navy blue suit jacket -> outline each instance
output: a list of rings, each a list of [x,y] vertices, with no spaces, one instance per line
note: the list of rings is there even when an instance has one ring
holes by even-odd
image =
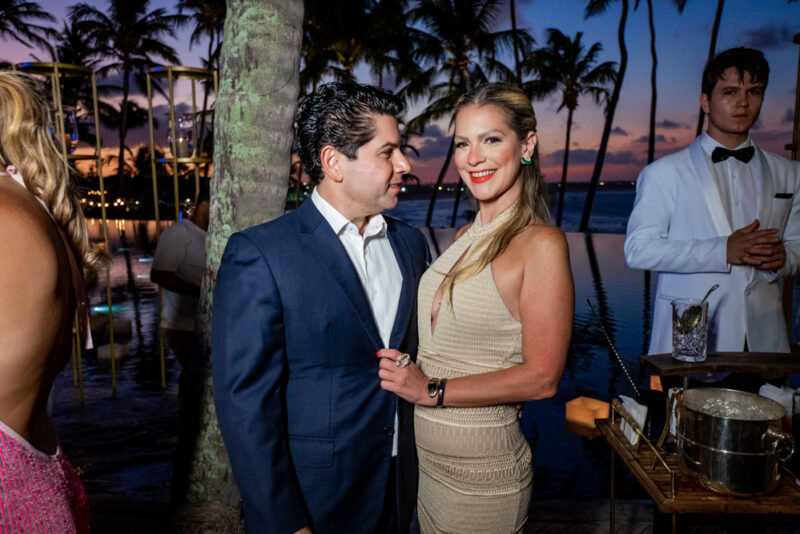
[[[384,348],[358,275],[332,228],[309,199],[290,214],[231,236],[223,256],[214,291],[212,331],[212,359],[215,402],[219,424],[241,494],[247,532],[291,533],[307,524],[317,533],[374,532],[381,510],[389,473],[396,408],[399,416],[399,449],[397,461],[398,513],[401,532],[406,532],[416,503],[417,470],[413,434],[413,406],[379,387],[377,350]],[[418,230],[387,217],[387,234],[404,279],[390,346],[414,354],[417,347],[416,294],[418,282],[430,259],[426,240]]]

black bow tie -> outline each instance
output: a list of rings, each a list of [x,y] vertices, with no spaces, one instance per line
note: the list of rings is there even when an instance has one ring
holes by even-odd
[[[736,150],[731,150],[721,147],[716,147],[711,154],[712,162],[716,163],[724,161],[729,158],[733,157],[745,163],[749,162],[752,158],[754,154],[754,146],[749,146]]]

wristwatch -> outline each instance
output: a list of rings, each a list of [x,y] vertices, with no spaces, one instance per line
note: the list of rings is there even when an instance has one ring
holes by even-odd
[[[436,378],[431,378],[427,385],[427,393],[429,398],[433,398],[437,397],[439,386],[440,379]]]

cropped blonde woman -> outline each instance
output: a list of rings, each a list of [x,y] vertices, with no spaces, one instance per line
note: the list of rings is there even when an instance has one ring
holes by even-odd
[[[83,533],[89,529],[86,495],[81,482],[61,450],[54,427],[47,414],[47,399],[55,377],[69,360],[72,328],[77,308],[80,318],[86,317],[82,266],[93,266],[98,260],[97,252],[90,248],[84,218],[59,151],[53,140],[51,112],[36,81],[25,75],[0,71],[0,259],[0,378],[0,532]]]
[[[474,197],[479,201],[480,210],[473,225],[431,266],[420,282],[418,298],[419,347],[416,364],[394,350],[382,349],[379,374],[384,388],[415,404],[415,431],[420,470],[418,512],[422,533],[520,533],[527,519],[532,486],[531,451],[519,427],[515,404],[550,397],[556,392],[564,366],[571,332],[574,292],[565,235],[557,228],[547,225],[547,204],[536,151],[536,119],[529,100],[519,88],[491,83],[461,97],[455,113],[455,165]]]

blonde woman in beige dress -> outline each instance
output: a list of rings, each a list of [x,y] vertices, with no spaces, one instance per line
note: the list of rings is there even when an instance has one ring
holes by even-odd
[[[381,387],[415,404],[415,428],[419,465],[418,512],[422,533],[520,533],[527,519],[533,478],[530,449],[520,429],[515,404],[554,396],[561,378],[569,344],[574,307],[574,291],[566,240],[560,229],[547,225],[547,204],[536,151],[536,120],[529,99],[519,88],[491,83],[461,97],[455,113],[455,166],[481,207],[475,221],[421,278],[418,296],[419,347],[415,362],[408,356],[390,348],[379,351]]]

